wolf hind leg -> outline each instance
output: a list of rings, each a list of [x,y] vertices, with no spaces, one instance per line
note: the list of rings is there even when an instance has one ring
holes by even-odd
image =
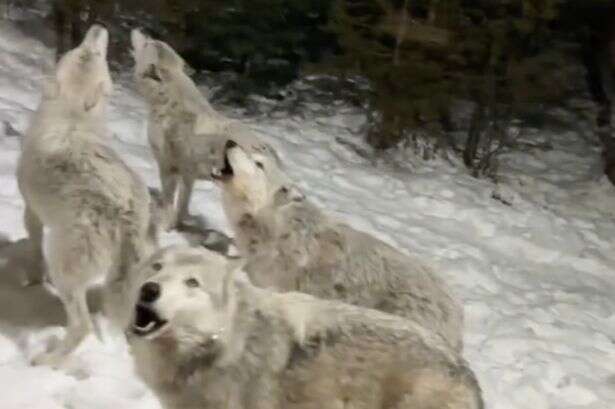
[[[119,328],[123,328],[127,325],[130,318],[131,308],[128,304],[130,301],[130,289],[135,285],[134,266],[140,262],[154,251],[156,243],[149,236],[149,225],[144,225],[139,228],[129,229],[124,234],[119,251],[119,259],[116,267],[108,276],[106,280],[103,292],[103,301],[105,315]]]
[[[28,250],[30,253],[30,262],[26,270],[25,285],[33,285],[42,283],[45,267],[43,248],[43,225],[41,221],[31,208],[32,207],[26,205],[24,213],[24,222],[26,230],[28,234]]]
[[[47,364],[55,367],[61,366],[64,361],[81,343],[87,335],[93,332],[101,339],[100,332],[96,326],[87,304],[87,291],[97,278],[108,273],[113,264],[114,253],[111,247],[112,240],[92,230],[90,226],[80,225],[73,225],[66,228],[51,228],[49,234],[49,273],[52,283],[58,292],[66,312],[67,322],[66,334],[59,344],[47,352],[41,354],[34,358],[33,364]]]
[[[67,320],[67,327],[64,339],[50,351],[44,352],[36,356],[33,360],[33,365],[48,365],[53,367],[57,367],[61,366],[67,357],[78,347],[88,334],[97,331],[87,306],[86,293],[85,289],[70,292],[72,293],[65,292],[60,295],[66,312]]]

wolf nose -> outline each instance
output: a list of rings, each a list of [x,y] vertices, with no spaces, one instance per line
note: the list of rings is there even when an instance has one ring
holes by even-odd
[[[154,301],[159,298],[160,294],[160,284],[153,282],[147,282],[140,288],[140,301],[147,303],[150,303]]]
[[[229,139],[226,143],[225,148],[227,150],[231,149],[237,146],[237,143],[234,141]]]

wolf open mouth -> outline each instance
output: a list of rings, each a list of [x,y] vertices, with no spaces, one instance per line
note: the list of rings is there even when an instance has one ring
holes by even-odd
[[[232,146],[229,147],[228,143],[224,150],[224,166],[220,169],[215,169],[212,173],[212,178],[219,180],[227,180],[233,177],[234,173],[233,168],[229,160],[228,153]]]
[[[162,329],[169,322],[159,317],[158,314],[149,307],[139,304],[135,307],[135,317],[133,325],[133,331],[136,335],[143,336],[150,336]]]

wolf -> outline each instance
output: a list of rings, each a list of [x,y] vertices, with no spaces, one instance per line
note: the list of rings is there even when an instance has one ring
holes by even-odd
[[[132,323],[126,330],[137,373],[156,394],[165,409],[335,409],[483,409],[480,387],[468,364],[438,335],[411,320],[373,310],[295,292],[280,293],[254,286],[242,272],[242,259],[233,260],[208,250],[175,245],[159,251],[138,268],[139,284],[133,291],[134,307]]]
[[[86,291],[103,277],[107,284],[109,306],[118,306],[111,313],[120,321],[122,293],[127,285],[128,273],[131,267],[151,252],[155,246],[150,235],[150,197],[146,186],[107,144],[107,131],[105,121],[106,100],[113,87],[106,58],[108,39],[107,29],[94,24],[87,32],[81,44],[64,55],[57,64],[54,75],[44,83],[42,99],[23,140],[22,150],[17,169],[18,186],[25,203],[24,221],[29,238],[31,256],[37,266],[29,272],[29,282],[40,282],[45,268],[43,252],[43,227],[48,228],[47,247],[47,272],[63,303],[67,314],[67,335],[57,347],[36,357],[33,363],[57,365],[80,344],[81,340],[94,329],[86,301]]]
[[[166,229],[180,228],[189,215],[189,204],[195,180],[210,180],[212,168],[219,165],[226,140],[230,137],[241,142],[244,148],[273,149],[261,141],[246,127],[237,121],[229,119],[215,110],[186,73],[187,66],[182,58],[165,42],[152,39],[136,28],[131,33],[131,39],[135,64],[133,74],[137,89],[147,102],[149,108],[148,123],[148,139],[158,166],[161,183],[164,221]]]
[[[223,167],[214,171],[212,175],[221,188],[224,211],[234,231],[237,248],[248,260],[246,270],[255,285],[274,288],[280,291],[301,291],[324,299],[339,299],[349,303],[407,317],[443,336],[459,352],[462,348],[463,309],[451,294],[445,282],[421,260],[404,254],[374,237],[328,217],[307,199],[305,195],[286,174],[280,161],[270,155],[243,150],[242,146],[230,139],[225,146]]]

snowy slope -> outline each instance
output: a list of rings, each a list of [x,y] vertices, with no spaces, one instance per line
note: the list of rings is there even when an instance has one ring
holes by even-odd
[[[375,166],[335,141],[335,137],[351,138],[348,129],[357,118],[350,113],[325,116],[320,108],[297,117],[245,119],[253,129],[279,149],[293,177],[315,201],[360,229],[369,231],[395,246],[429,259],[449,282],[465,305],[467,323],[465,355],[479,377],[489,409],[611,409],[615,407],[615,253],[613,249],[615,200],[612,186],[596,176],[598,152],[573,132],[551,135],[555,150],[537,157],[530,153],[504,157],[505,183],[496,188],[491,182],[477,180],[445,165],[419,166],[411,173],[387,160]],[[55,337],[62,336],[63,311],[59,302],[41,287],[21,288],[19,276],[27,261],[20,257],[25,232],[21,220],[23,205],[13,177],[19,150],[19,137],[4,134],[0,126],[0,233],[7,238],[0,253],[0,409],[48,409],[159,408],[154,396],[135,378],[123,338],[108,328],[104,345],[90,338],[62,371],[30,366],[27,361]],[[4,21],[0,27],[0,118],[22,132],[39,98],[39,83],[52,54],[34,40],[25,39]],[[156,169],[146,142],[144,105],[129,86],[118,85],[111,101],[112,144],[152,187],[158,185]],[[192,213],[203,214],[213,227],[228,230],[214,185],[200,182],[191,207]],[[491,198],[495,194],[513,203],[511,207]]]

